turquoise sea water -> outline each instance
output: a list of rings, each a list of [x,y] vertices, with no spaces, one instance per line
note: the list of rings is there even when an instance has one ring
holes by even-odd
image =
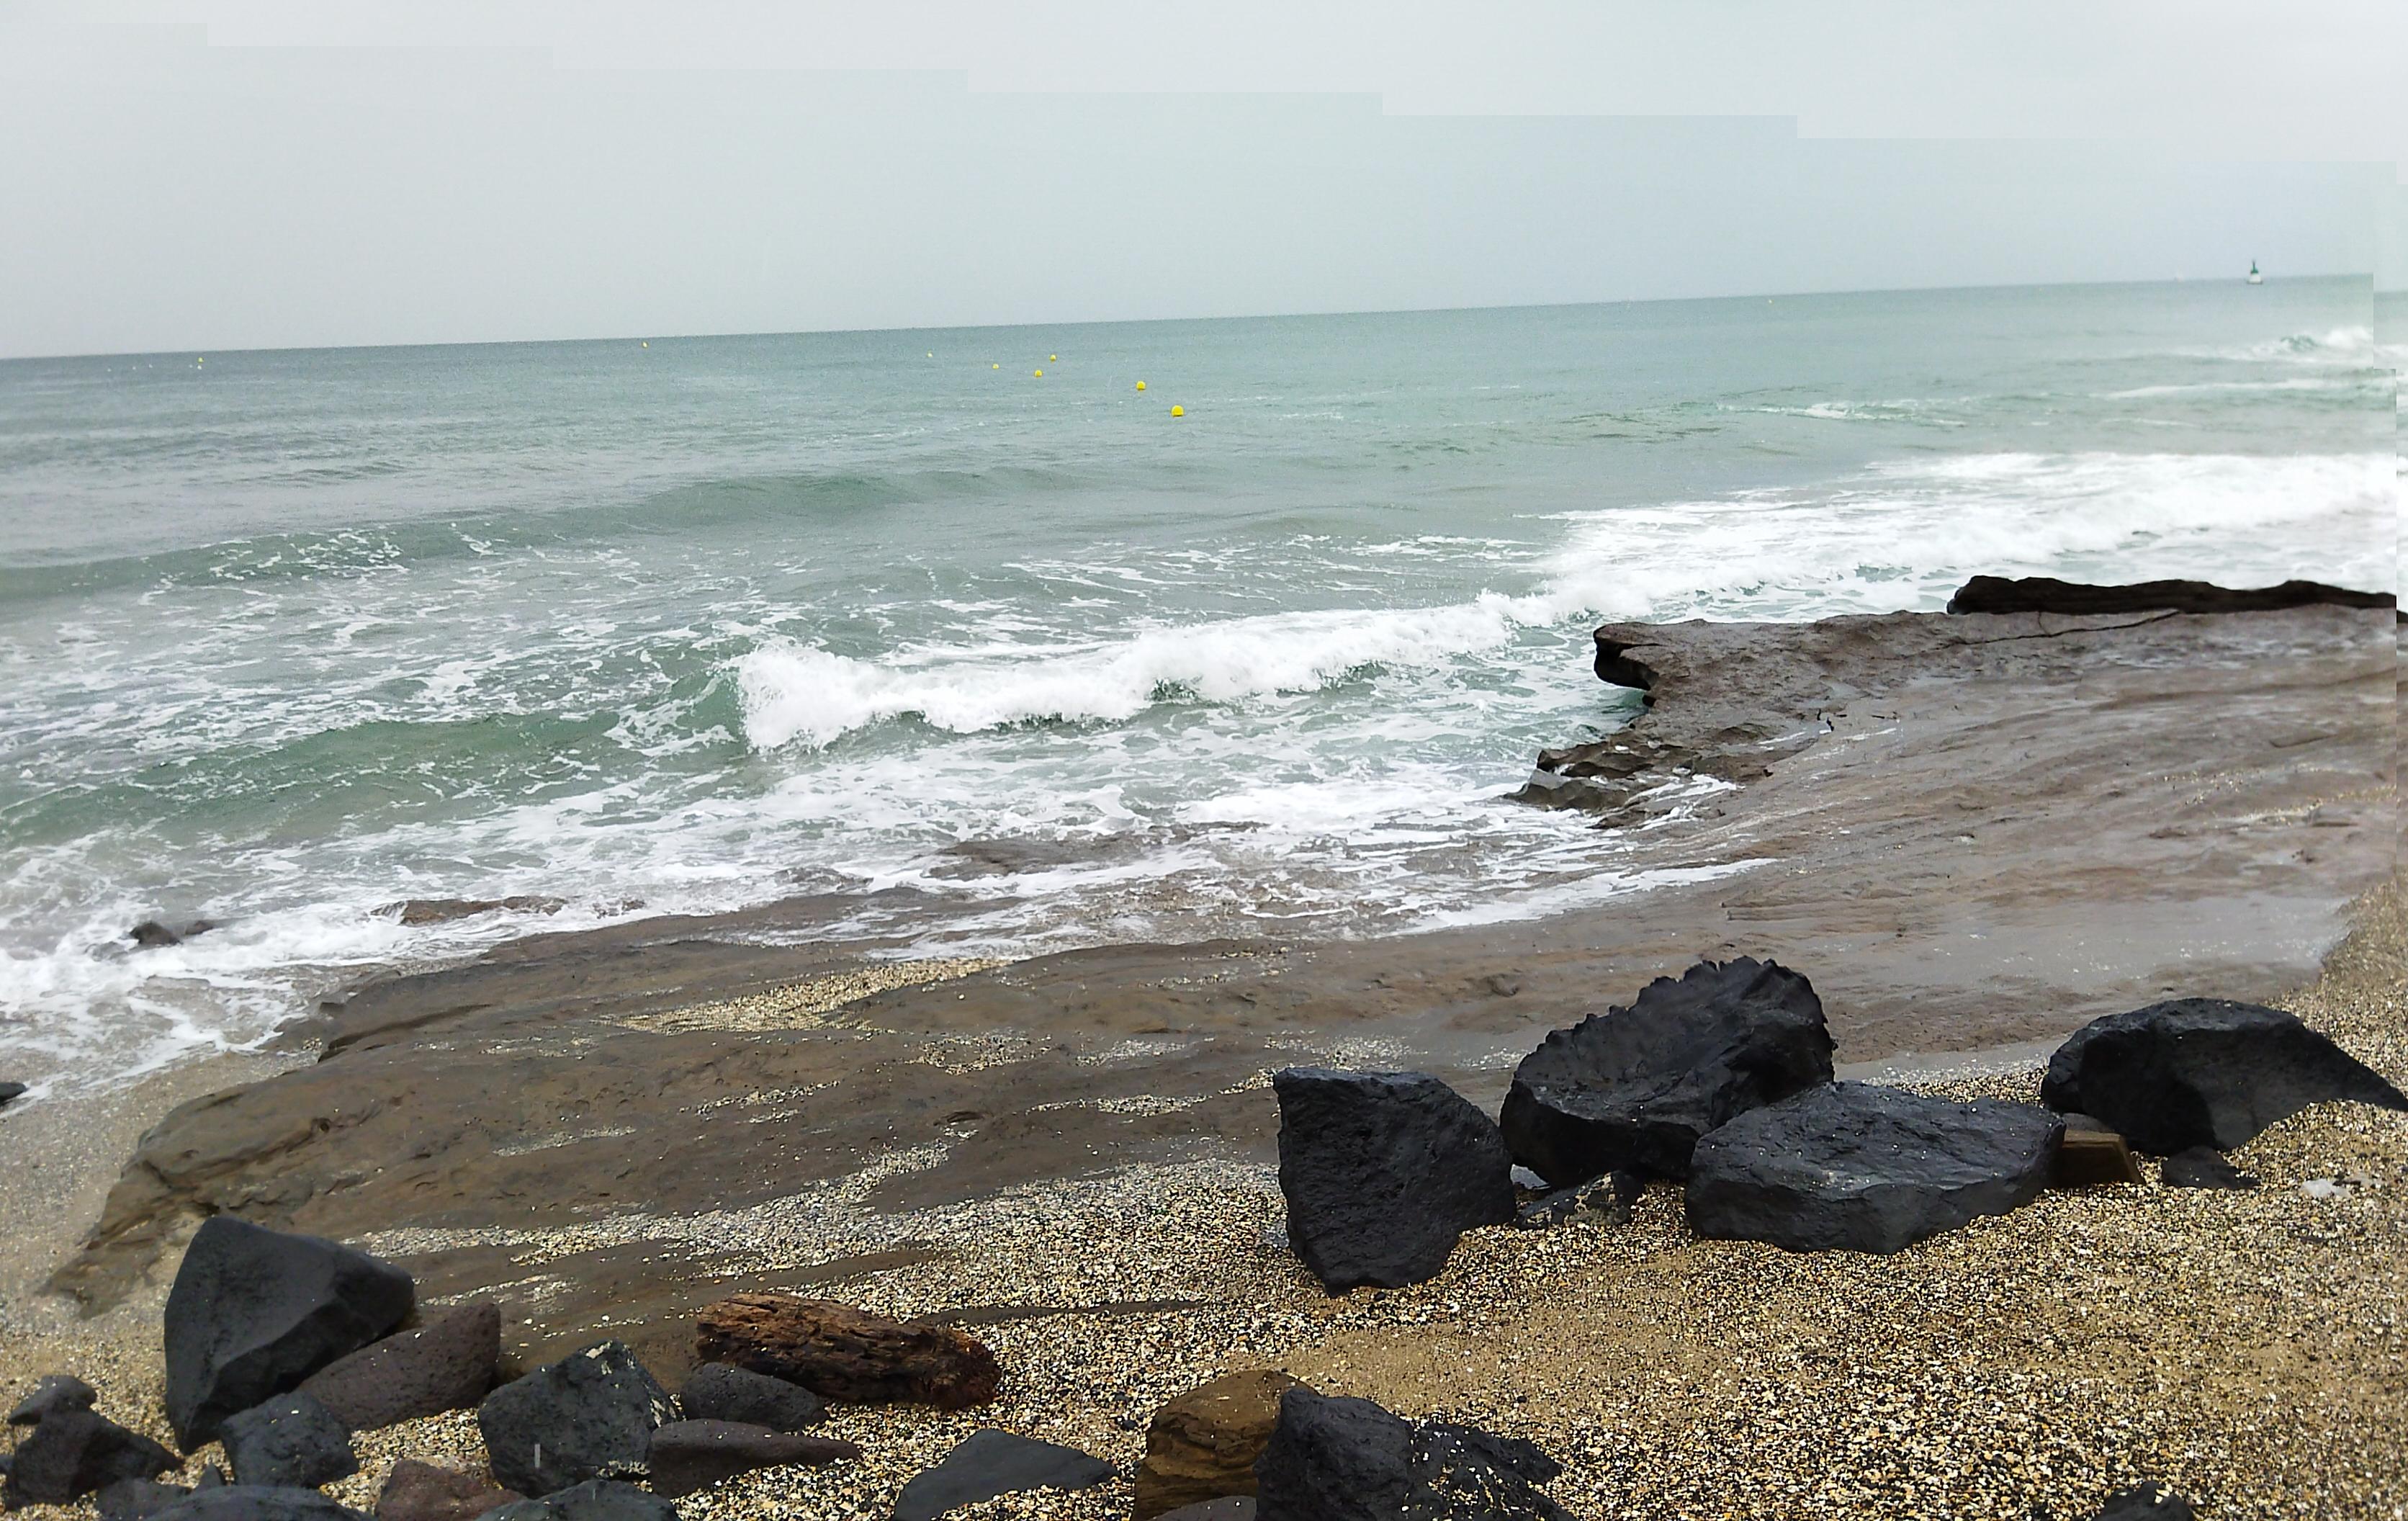
[[[17,1077],[98,1081],[198,1048],[253,1041],[363,967],[451,956],[513,933],[822,891],[862,905],[825,933],[877,927],[938,946],[1025,949],[1107,939],[1269,929],[1358,934],[1532,913],[1639,890],[1609,833],[1503,802],[1537,750],[1615,720],[1616,699],[1588,673],[1586,631],[1598,618],[1794,617],[1936,606],[1977,571],[2395,583],[2397,327],[2362,280],[1980,291],[1195,323],[28,361],[0,364],[0,1057]],[[410,929],[374,912],[398,897],[556,897],[565,909]],[[122,931],[149,916],[224,922],[183,947],[131,954]],[[964,871],[954,845],[1001,840],[1023,869]]]

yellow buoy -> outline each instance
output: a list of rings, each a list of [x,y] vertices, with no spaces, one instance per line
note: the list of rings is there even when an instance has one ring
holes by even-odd
[[[1183,417],[1184,413],[1182,406],[1175,405],[1170,409],[1170,415],[1174,417]]]
[[[1136,390],[1142,393],[1146,388],[1146,383],[1142,380],[1136,381]]]
[[[999,369],[999,362],[991,364],[991,368]]]
[[[927,352],[926,357],[933,358],[933,352]]]
[[[639,347],[649,350],[649,344],[648,340],[639,340]]]
[[[1034,378],[1042,378],[1044,372],[1040,367],[1032,371]]]
[[[1049,354],[1049,362],[1058,362],[1058,354]]]

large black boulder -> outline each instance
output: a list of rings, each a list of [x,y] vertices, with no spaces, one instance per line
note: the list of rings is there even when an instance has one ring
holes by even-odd
[[[725,1363],[703,1363],[688,1377],[679,1394],[680,1409],[688,1420],[712,1420],[762,1427],[778,1431],[800,1431],[824,1419],[825,1402],[819,1395],[788,1381]]]
[[[1369,1399],[1323,1396],[1300,1385],[1283,1394],[1278,1423],[1255,1467],[1258,1485],[1256,1521],[1570,1521],[1569,1514],[1536,1486],[1556,1477],[1561,1468],[1528,1442],[1498,1438],[1471,1428],[1433,1421],[1415,1427]]]
[[[933,1521],[953,1509],[1006,1494],[1041,1488],[1070,1490],[1088,1488],[1110,1480],[1115,1473],[1111,1464],[1077,1449],[987,1428],[973,1432],[935,1465],[906,1483],[896,1502],[895,1521]]]
[[[547,1498],[589,1480],[643,1471],[654,1430],[680,1418],[672,1398],[623,1342],[609,1341],[586,1348],[494,1390],[478,1408],[478,1422],[496,1481],[523,1494]]]
[[[316,1487],[358,1471],[359,1466],[345,1426],[326,1406],[307,1393],[294,1393],[225,1418],[219,1434],[236,1485],[267,1487]]]
[[[1685,1190],[1690,1227],[1702,1237],[1761,1241],[1799,1251],[1833,1249],[1889,1254],[1980,1215],[2003,1213],[2033,1198],[2046,1184],[2063,1126],[2057,1114],[2036,1106],[1992,1100],[1960,1102],[1859,1083],[1833,1083],[1741,1115],[1699,1142]]]
[[[415,1294],[408,1273],[363,1252],[321,1238],[277,1231],[222,1214],[204,1221],[185,1252],[165,1309],[165,1404],[171,1428],[188,1452],[215,1436],[225,1417],[293,1389],[313,1371],[390,1332],[410,1313]]]
[[[2042,1092],[2050,1108],[2092,1113],[2123,1134],[2137,1150],[2164,1156],[2200,1145],[2230,1151],[2282,1119],[2321,1101],[2349,1100],[2408,1112],[2408,1096],[2289,1013],[2256,1005],[2211,999],[2179,999],[2099,1019],[2072,1034],[2051,1056]]]
[[[149,1521],[370,1521],[364,1514],[342,1505],[314,1489],[229,1485],[195,1489],[191,1495],[151,1514]]]
[[[431,1316],[423,1325],[395,1333],[328,1365],[304,1381],[301,1391],[316,1398],[352,1432],[379,1429],[412,1418],[476,1406],[494,1386],[500,1353],[500,1315],[497,1304],[480,1300]]]
[[[1495,1124],[1444,1083],[1422,1073],[1344,1073],[1323,1069],[1289,1069],[1275,1074],[1273,1083],[1281,1112],[1279,1182],[1287,1204],[1287,1235],[1297,1254],[1333,1293],[1366,1284],[1396,1287],[1424,1281],[1439,1273],[1465,1229],[1513,1220],[1516,1207],[1507,1148]]]
[[[14,1450],[0,1499],[11,1511],[26,1503],[64,1504],[122,1479],[152,1479],[177,1464],[176,1456],[158,1442],[88,1410],[57,1410],[46,1413]]]
[[[677,1521],[678,1513],[671,1501],[629,1483],[597,1478],[541,1497],[518,1500],[487,1513],[481,1521]]]
[[[1616,1170],[1654,1177],[1684,1178],[1698,1141],[1736,1115],[1832,1080],[1832,1045],[1819,999],[1806,978],[1775,963],[1743,957],[1726,963],[1699,962],[1678,979],[1657,979],[1627,1008],[1616,1007],[1551,1034],[1518,1068],[1502,1109],[1501,1128],[1514,1158],[1560,1188]]]

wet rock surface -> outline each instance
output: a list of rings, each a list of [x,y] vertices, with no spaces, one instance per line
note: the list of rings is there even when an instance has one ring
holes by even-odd
[[[968,1408],[994,1399],[1002,1374],[993,1353],[969,1335],[952,1327],[898,1323],[832,1301],[772,1294],[745,1294],[714,1303],[696,1317],[695,1355],[700,1361],[725,1363],[792,1382],[826,1399],[857,1402],[919,1402],[945,1409]]]
[[[1078,1490],[1105,1483],[1114,1475],[1111,1464],[1076,1449],[989,1428],[975,1432],[952,1450],[939,1463],[912,1477],[903,1487],[896,1502],[895,1521],[933,1521],[955,1508],[1000,1496],[1036,1489]]]
[[[1985,1100],[1966,1104],[1860,1083],[1833,1083],[1742,1115],[1700,1142],[1687,1186],[1686,1210],[1691,1227],[1702,1237],[1766,1241],[1795,1251],[1845,1250],[1888,1254],[1982,1215],[2002,1213],[2034,1198],[2047,1181],[2063,1122],[2038,1106]]]
[[[495,1389],[479,1407],[477,1419],[496,1481],[523,1494],[545,1497],[591,1480],[643,1471],[654,1430],[679,1419],[673,1399],[624,1343],[605,1341]]]
[[[1701,962],[1678,978],[1651,982],[1627,1008],[1616,1007],[1552,1034],[1517,1068],[1499,1120],[1515,1159],[1559,1186],[1619,1170],[1651,1177],[1683,1178],[1697,1141],[1737,1114],[1831,1079],[1833,1045],[1819,999],[1806,978],[1775,963],[1742,957],[1726,963]]]
[[[789,1381],[724,1363],[708,1362],[695,1370],[678,1393],[681,1411],[688,1419],[729,1422],[762,1427],[780,1431],[801,1431],[824,1419],[825,1402],[819,1396]]]
[[[165,1305],[166,1411],[179,1441],[189,1450],[214,1436],[225,1417],[296,1387],[307,1375],[387,1334],[408,1315],[413,1304],[414,1287],[408,1272],[362,1252],[322,1238],[281,1232],[220,1214],[204,1222],[186,1249]]]
[[[376,1429],[414,1417],[475,1407],[494,1386],[500,1353],[500,1313],[496,1304],[485,1302],[431,1313],[423,1326],[397,1332],[334,1361],[301,1383],[300,1389],[322,1402],[348,1429],[357,1431]]]
[[[854,1442],[780,1431],[758,1426],[711,1419],[688,1419],[661,1427],[652,1433],[649,1462],[651,1486],[655,1492],[674,1499],[733,1475],[764,1468],[798,1464],[819,1465],[860,1458],[863,1450]]]
[[[2042,1097],[2051,1107],[2091,1113],[2122,1132],[2135,1148],[2162,1156],[2201,1145],[2223,1151],[2241,1145],[2274,1123],[2318,1102],[2352,1101],[2408,1112],[2408,1097],[2290,1013],[2265,1007],[2219,999],[2187,998],[2159,1003],[2094,1021],[2074,1033],[2050,1059]]]
[[[1423,1281],[1441,1270],[1464,1230],[1512,1220],[1515,1207],[1506,1144],[1494,1123],[1440,1080],[1422,1073],[1342,1073],[1326,1069],[1288,1069],[1276,1073],[1272,1082],[1281,1111],[1279,1182],[1287,1205],[1287,1237],[1298,1255],[1333,1293],[1369,1284],[1395,1287]]]

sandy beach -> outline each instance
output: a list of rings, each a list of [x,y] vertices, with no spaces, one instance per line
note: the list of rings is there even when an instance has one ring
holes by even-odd
[[[11,1112],[0,1203],[10,1218],[0,1386],[70,1369],[100,1386],[102,1412],[161,1436],[157,1307],[179,1241],[204,1212],[349,1238],[411,1269],[430,1305],[489,1296],[504,1304],[506,1355],[529,1367],[606,1335],[626,1339],[672,1385],[690,1361],[693,1310],[737,1289],[799,1288],[898,1316],[947,1316],[996,1348],[1008,1375],[999,1403],[964,1413],[840,1406],[824,1430],[865,1446],[862,1462],[748,1474],[681,1502],[686,1516],[885,1516],[901,1482],[982,1425],[1084,1447],[1122,1469],[1103,1489],[1008,1497],[963,1516],[1124,1516],[1152,1410],[1221,1370],[1274,1366],[1318,1387],[1533,1439],[1568,1466],[1551,1492],[1580,1516],[2086,1515],[2123,1482],[2164,1480],[2217,1517],[2386,1515],[2407,1501],[2408,1116],[2329,1106],[2279,1124],[2233,1155],[2264,1186],[2231,1194],[2129,1184],[2059,1193],[1884,1258],[1695,1240],[1673,1185],[1651,1188],[1629,1224],[1476,1230],[1435,1281],[1329,1298],[1281,1239],[1268,1071],[1299,1061],[1433,1070],[1487,1107],[1537,1036],[1701,954],[1771,953],[1815,978],[1849,1074],[1950,1094],[2031,1098],[2053,1040],[2090,1017],[2178,991],[2286,1006],[2394,1082],[2408,1080],[2408,937],[2394,868],[2392,616],[2315,610],[2036,628],[1987,619],[1841,620],[1744,636],[1706,624],[1661,631],[1685,673],[1626,740],[1690,773],[1753,753],[1752,775],[1654,829],[1655,850],[1695,875],[1570,920],[1479,926],[1400,940],[1114,947],[1015,963],[831,963],[826,948],[784,978],[759,944],[677,926],[671,986],[647,975],[641,935],[540,947],[366,990],[319,1031],[331,1052],[195,1063],[97,1104]],[[473,1415],[461,1413],[361,1437],[363,1472],[329,1491],[365,1507],[396,1456],[480,1460]],[[31,1286],[51,1272],[92,1313]]]

